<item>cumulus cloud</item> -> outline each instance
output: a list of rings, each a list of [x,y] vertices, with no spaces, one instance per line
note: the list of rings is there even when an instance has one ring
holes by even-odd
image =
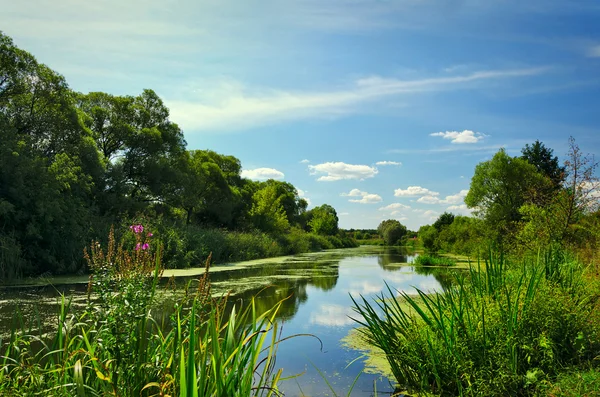
[[[468,130],[461,131],[463,132],[455,131],[438,132],[430,134],[430,136],[438,136],[447,139],[451,140],[451,143],[462,144],[469,144],[476,143],[484,139],[487,136],[481,133]]]
[[[389,161],[379,161],[375,163],[377,164],[375,165],[382,166],[389,166],[387,165],[394,166],[401,166],[402,164],[401,162]]]
[[[468,190],[462,190],[458,193],[453,195],[449,195],[444,198],[446,199],[441,199],[438,197],[431,195],[424,196],[420,198],[416,201],[420,203],[431,204],[459,204],[464,201],[464,197],[468,194]]]
[[[393,203],[386,206],[379,208],[380,211],[390,211],[402,209],[408,209],[411,207],[410,206],[399,203]]]
[[[461,215],[471,215],[473,211],[473,209],[469,209],[466,204],[463,204],[459,205],[452,205],[446,208],[446,211]]]
[[[284,179],[284,173],[275,169],[271,168],[257,168],[250,170],[242,170],[241,175],[244,178],[252,179],[256,180],[279,179]]]
[[[306,191],[305,191],[301,189],[297,189],[298,195],[298,196],[302,198],[307,202],[308,206],[312,206],[310,205],[312,204],[310,198],[306,197]]]
[[[367,192],[361,191],[358,189],[353,189],[348,193],[342,193],[341,196],[348,197],[360,197],[360,199],[350,199],[349,202],[364,204],[372,204],[377,203],[382,201],[382,197],[376,194],[371,194]]]
[[[299,163],[306,164],[310,163],[310,160],[306,159],[304,159],[300,161],[301,162]]]
[[[378,172],[377,168],[365,165],[355,165],[342,162],[327,162],[322,164],[310,165],[308,167],[312,175],[321,174],[327,174],[321,176],[316,180],[320,181],[332,181],[356,179],[361,180],[374,177]]]
[[[317,310],[310,315],[310,323],[327,326],[346,326],[354,323],[350,316],[356,318],[356,315],[351,307],[334,304],[322,304]]]
[[[418,186],[409,186],[406,190],[400,189],[396,189],[393,194],[397,197],[406,197],[429,196],[437,196],[440,194],[431,190]]]

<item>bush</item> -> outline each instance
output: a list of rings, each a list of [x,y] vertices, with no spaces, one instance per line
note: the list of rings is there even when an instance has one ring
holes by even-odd
[[[452,259],[443,257],[436,256],[425,254],[421,254],[416,257],[413,262],[414,265],[423,266],[454,266],[457,264]]]

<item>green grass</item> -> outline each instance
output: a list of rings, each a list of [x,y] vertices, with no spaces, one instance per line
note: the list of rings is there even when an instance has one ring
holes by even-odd
[[[398,292],[388,287],[387,297],[383,295],[373,302],[364,299],[353,300],[365,338],[373,345],[385,352],[393,374],[400,387],[412,391],[448,395],[481,396],[522,396],[535,395],[544,385],[557,379],[565,367],[595,363],[600,355],[600,290],[596,279],[588,278],[583,267],[561,253],[554,252],[541,257],[537,262],[509,265],[502,256],[491,255],[486,264],[486,272],[472,266],[468,275],[455,275],[455,285],[433,296],[417,290],[420,302],[403,292],[401,296],[410,306],[410,311],[395,298]]]

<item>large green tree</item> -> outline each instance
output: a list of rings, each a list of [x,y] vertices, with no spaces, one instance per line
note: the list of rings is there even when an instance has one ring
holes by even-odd
[[[381,222],[378,227],[377,230],[379,234],[383,238],[386,245],[396,245],[407,232],[407,228],[403,225],[397,220],[393,219],[389,219]]]
[[[499,241],[508,232],[512,231],[516,223],[522,219],[522,215],[519,210],[524,204],[535,202],[538,193],[546,190],[550,182],[548,178],[538,172],[535,166],[520,158],[509,156],[504,149],[500,149],[491,160],[480,163],[476,166],[471,182],[469,191],[465,199],[467,206],[474,209],[476,213],[484,219],[491,230],[495,232],[495,236]]]

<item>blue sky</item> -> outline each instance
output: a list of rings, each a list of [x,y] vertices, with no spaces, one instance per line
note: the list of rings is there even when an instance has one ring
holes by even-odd
[[[445,210],[466,214],[463,200],[476,164],[490,158],[501,146],[515,156],[525,144],[540,139],[562,159],[567,150],[568,136],[573,135],[583,151],[600,154],[600,11],[599,1],[511,0],[159,0],[108,0],[104,1],[46,0],[22,2],[3,0],[0,29],[13,38],[16,44],[65,76],[73,89],[83,92],[103,91],[118,95],[135,95],[145,88],[154,89],[170,107],[172,120],[181,125],[190,149],[211,149],[240,158],[247,177],[279,177],[296,185],[313,206],[328,203],[337,208],[342,228],[375,228],[382,219],[396,218],[413,230],[432,221]]]

